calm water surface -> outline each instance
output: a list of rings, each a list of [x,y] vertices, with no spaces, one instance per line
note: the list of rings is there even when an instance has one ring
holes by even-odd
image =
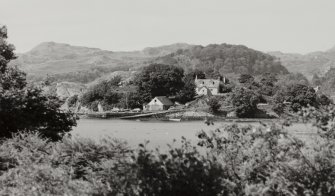
[[[167,122],[157,121],[133,121],[129,120],[107,119],[81,119],[77,122],[78,126],[74,128],[72,135],[97,139],[108,136],[118,138],[127,141],[129,145],[136,147],[138,144],[148,140],[150,141],[149,146],[154,147],[160,146],[161,147],[165,147],[173,142],[173,139],[179,139],[183,136],[196,144],[197,140],[196,134],[201,130],[209,131],[228,124],[231,122],[215,122],[215,125],[208,126],[202,121]],[[309,133],[311,129],[311,125],[300,124],[296,124],[290,128],[297,137],[309,137]],[[240,123],[247,125],[251,123]],[[252,123],[253,125],[257,125],[259,123]]]

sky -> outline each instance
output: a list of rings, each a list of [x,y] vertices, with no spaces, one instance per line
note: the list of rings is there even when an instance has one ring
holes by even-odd
[[[335,0],[0,0],[0,25],[7,25],[9,37],[8,41],[16,46],[16,52],[26,52],[42,42],[51,41],[74,45],[92,47],[115,51],[121,51],[140,50],[146,47],[165,45],[179,42],[204,45],[225,43],[234,44],[241,44],[260,51],[278,51],[296,53],[304,53],[326,50],[335,46]]]

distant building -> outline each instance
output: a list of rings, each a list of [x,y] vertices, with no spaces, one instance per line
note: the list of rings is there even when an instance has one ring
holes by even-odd
[[[170,107],[174,105],[172,101],[166,97],[164,96],[158,96],[151,100],[148,104],[143,106],[143,110],[150,111],[151,111],[168,110]]]
[[[214,95],[218,95],[219,93],[220,79],[198,79],[196,75],[195,81],[196,89],[196,93],[199,95],[209,95],[207,96]]]

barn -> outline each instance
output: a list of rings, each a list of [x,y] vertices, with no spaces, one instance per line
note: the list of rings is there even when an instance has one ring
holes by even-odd
[[[152,111],[167,110],[172,106],[174,105],[172,101],[166,97],[164,96],[158,96],[151,100],[148,104],[144,106],[143,110]]]

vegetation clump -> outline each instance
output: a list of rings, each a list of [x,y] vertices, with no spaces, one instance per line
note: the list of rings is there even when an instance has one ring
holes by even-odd
[[[7,36],[7,31],[6,27],[1,27],[0,30],[0,137],[11,137],[13,133],[16,133],[22,131],[38,131],[42,136],[47,137],[53,140],[58,140],[73,128],[72,126],[76,125],[76,120],[74,115],[68,112],[63,112],[59,109],[62,103],[57,97],[51,96],[43,95],[42,90],[32,86],[27,85],[25,73],[17,69],[16,67],[8,66],[8,63],[12,60],[16,58],[14,52],[14,46],[6,42]]]

